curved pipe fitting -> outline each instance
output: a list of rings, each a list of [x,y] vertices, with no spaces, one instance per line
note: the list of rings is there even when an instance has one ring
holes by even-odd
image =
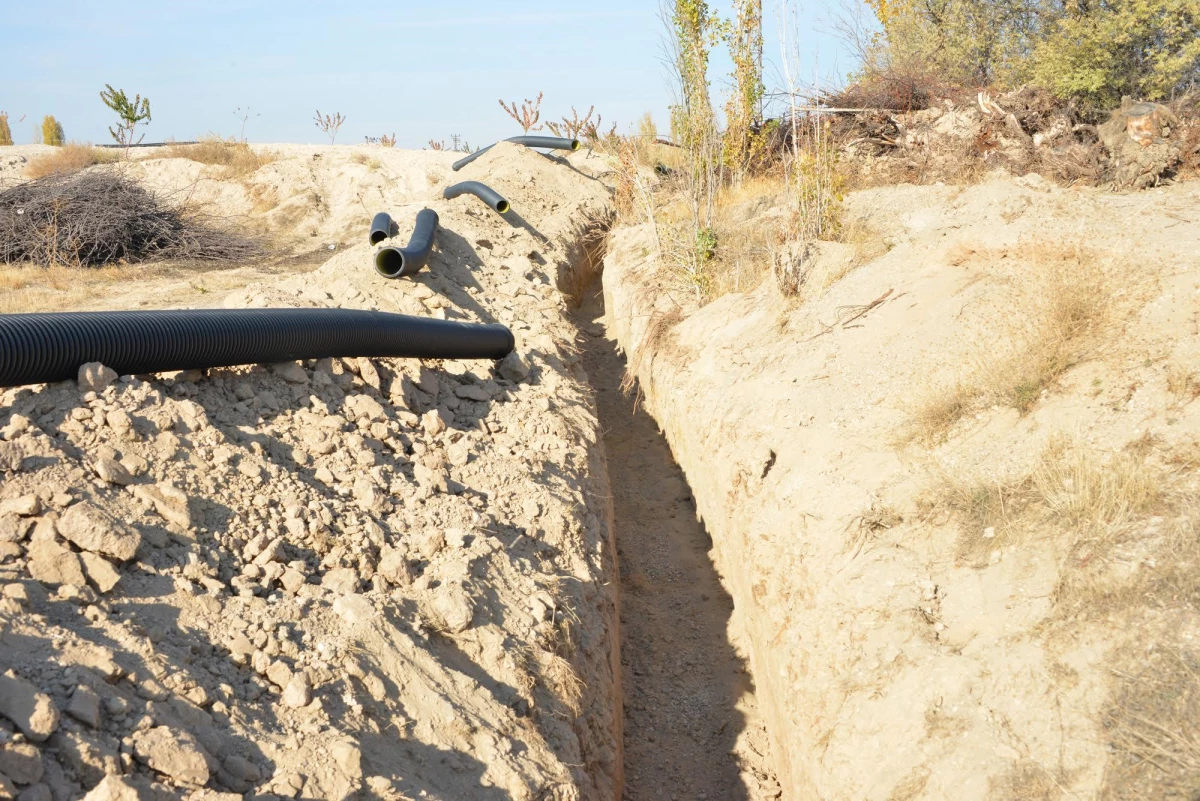
[[[167,311],[0,314],[0,387],[75,380],[82,365],[97,361],[124,375],[338,357],[375,357],[445,359],[501,359],[514,348],[513,333],[503,325],[482,325],[361,310],[283,309],[203,309]]]
[[[390,238],[395,230],[395,224],[389,214],[385,212],[380,212],[374,216],[371,224],[369,236],[369,241],[371,245],[376,245],[388,238]]]
[[[495,211],[501,214],[507,213],[511,207],[508,201],[494,190],[482,183],[475,181],[465,181],[444,189],[443,195],[444,199],[452,199],[464,194],[472,194],[479,198]]]
[[[581,146],[580,140],[568,138],[526,135],[509,138],[503,141],[510,142],[532,148],[540,148],[578,151]],[[457,171],[481,156],[496,145],[493,144],[474,152],[459,160],[452,165],[452,170]]]
[[[391,246],[380,249],[375,256],[375,265],[377,272],[385,278],[394,279],[402,276],[415,274],[426,264],[432,249],[439,219],[437,213],[430,209],[422,209],[417,215],[412,235],[407,246],[403,248]]]

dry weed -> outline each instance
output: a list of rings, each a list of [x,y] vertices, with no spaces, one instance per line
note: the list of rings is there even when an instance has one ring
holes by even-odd
[[[93,147],[92,145],[72,142],[49,153],[34,158],[25,169],[25,176],[34,180],[51,175],[63,175],[76,172],[98,164],[109,163],[119,160],[119,154],[113,151]]]
[[[929,444],[942,441],[959,420],[986,405],[1001,404],[1027,414],[1061,376],[1090,356],[1098,345],[1102,334],[1114,318],[1114,264],[1083,247],[1033,243],[1017,248],[985,253],[966,246],[951,250],[947,261],[956,266],[979,260],[987,267],[1010,260],[1019,266],[998,277],[1016,289],[1003,295],[1004,308],[995,310],[1002,329],[988,331],[988,342],[979,347],[969,374],[933,392],[912,413],[907,439]]]
[[[245,143],[232,139],[227,140],[216,136],[204,137],[198,144],[187,145],[171,144],[166,147],[164,158],[183,158],[203,164],[224,167],[223,178],[228,179],[246,177],[264,166],[278,159],[278,155],[272,151],[263,149],[255,150]]]

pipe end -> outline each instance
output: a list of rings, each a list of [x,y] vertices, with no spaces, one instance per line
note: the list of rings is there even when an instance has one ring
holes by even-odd
[[[378,273],[382,276],[389,279],[395,279],[403,275],[405,263],[403,253],[398,249],[389,247],[381,249],[375,256],[375,266]]]
[[[577,139],[572,139],[570,146],[571,151],[578,151],[581,147],[581,142]]]
[[[501,214],[506,214],[512,208],[507,200],[501,199],[496,205],[496,211]]]
[[[372,231],[369,238],[371,245],[376,245],[383,241],[387,238],[386,234],[382,231]]]

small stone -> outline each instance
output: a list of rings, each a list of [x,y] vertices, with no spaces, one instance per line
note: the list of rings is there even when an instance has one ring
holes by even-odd
[[[40,499],[34,494],[28,494],[5,500],[0,503],[0,516],[11,515],[26,517],[40,514],[42,507]]]
[[[421,424],[426,433],[432,436],[436,436],[444,432],[447,428],[447,424],[441,413],[440,409],[433,409],[421,416]]]
[[[301,365],[296,362],[292,361],[272,365],[272,371],[277,375],[289,382],[299,384],[307,383],[309,379],[308,374]]]
[[[265,672],[266,677],[274,684],[281,688],[287,687],[291,680],[292,676],[292,671],[284,662],[276,661],[271,664]]]
[[[454,392],[458,398],[480,402],[485,402],[489,400],[489,396],[483,388],[475,384],[470,384],[457,387]]]
[[[374,607],[366,597],[358,594],[350,594],[336,599],[332,605],[333,611],[349,624],[354,625],[360,624],[368,621],[375,617],[376,611]]]
[[[93,728],[97,728],[100,724],[100,698],[94,689],[86,685],[77,686],[68,703],[66,710],[67,714]]]
[[[363,773],[361,764],[362,760],[361,750],[358,745],[350,741],[338,741],[329,748],[335,763],[345,777],[353,781],[358,781],[362,779]]]
[[[5,775],[18,785],[28,785],[37,783],[41,780],[43,773],[42,755],[37,747],[29,743],[9,743],[0,748],[0,774]]]
[[[156,726],[132,735],[134,752],[137,759],[156,771],[169,777],[181,785],[202,786],[208,782],[210,775],[207,756],[193,734],[166,726]]]
[[[27,588],[23,584],[17,583],[11,583],[4,586],[2,592],[3,597],[16,602],[22,606],[27,606],[30,600]]]
[[[298,592],[306,583],[306,578],[304,574],[288,567],[284,572],[280,578],[280,582],[286,592],[293,593]]]
[[[60,717],[59,712],[52,699],[33,685],[9,671],[0,677],[0,714],[11,721],[31,740],[38,742],[44,741],[58,728]]]
[[[445,548],[446,542],[444,531],[436,528],[428,528],[417,534],[414,538],[413,546],[416,553],[420,558],[427,560],[431,559]]]
[[[0,442],[0,473],[6,473],[17,472],[22,469],[25,456],[25,452],[21,445],[15,442]]]
[[[117,569],[106,559],[99,555],[85,551],[79,554],[85,572],[92,585],[102,594],[110,592],[120,580],[121,576]]]
[[[405,587],[410,585],[414,578],[414,574],[404,553],[389,546],[384,546],[381,550],[380,560],[376,572],[394,586]]]
[[[184,492],[168,482],[161,482],[154,486],[140,485],[129,487],[135,496],[151,504],[160,517],[182,528],[187,529],[191,527],[191,520],[187,496]]]
[[[133,476],[122,464],[112,459],[102,458],[96,460],[93,467],[97,475],[105,482],[122,486],[126,486],[133,482]]]
[[[0,429],[0,439],[7,441],[14,439],[32,428],[32,422],[25,416],[18,414],[13,414],[10,418],[8,423]]]
[[[259,782],[262,778],[262,772],[254,763],[238,754],[230,754],[222,763],[224,770],[235,778],[253,784]]]
[[[98,393],[102,392],[118,379],[118,374],[113,370],[98,362],[92,362],[83,365],[79,368],[77,380],[81,392],[91,391]]]
[[[435,591],[432,601],[432,608],[443,623],[444,629],[452,633],[461,633],[470,627],[474,614],[474,607],[468,595],[461,586],[451,585],[443,585]]]
[[[28,562],[27,566],[30,576],[40,582],[53,585],[67,585],[84,586],[85,579],[80,559],[74,552],[53,540],[36,540],[30,544],[27,553]]]
[[[127,561],[135,556],[141,541],[141,534],[135,529],[118,520],[106,511],[85,500],[69,508],[58,522],[57,527],[61,534],[83,550],[105,554],[121,561]]]
[[[338,594],[346,594],[356,592],[358,588],[359,580],[358,574],[354,569],[341,567],[331,569],[323,576],[321,586]]]
[[[281,699],[283,704],[291,708],[300,708],[308,705],[312,699],[312,687],[305,673],[301,671],[294,674],[283,691]]]
[[[501,377],[517,384],[527,378],[530,372],[530,368],[526,361],[515,351],[511,352],[501,360],[498,366],[498,371]]]
[[[126,776],[112,775],[106,775],[94,788],[83,797],[81,801],[156,801],[162,797],[162,793],[157,793],[143,780]]]
[[[13,782],[6,776],[0,772],[0,801],[14,801],[17,797],[17,789]]]
[[[0,542],[15,543],[24,541],[33,525],[31,520],[19,517],[13,514],[0,515]]]
[[[116,409],[106,413],[105,420],[108,426],[119,439],[126,440],[135,439],[135,435],[132,418],[124,409]]]

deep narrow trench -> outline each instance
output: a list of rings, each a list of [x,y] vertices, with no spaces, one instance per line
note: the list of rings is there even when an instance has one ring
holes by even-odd
[[[777,798],[778,786],[766,768],[767,738],[757,718],[752,682],[747,665],[731,644],[728,628],[733,608],[709,557],[710,539],[697,517],[691,491],[653,419],[619,388],[626,363],[604,332],[602,287],[599,279],[587,292],[577,316],[585,369],[596,392],[609,469],[621,577],[625,800],[660,799],[733,801]]]

